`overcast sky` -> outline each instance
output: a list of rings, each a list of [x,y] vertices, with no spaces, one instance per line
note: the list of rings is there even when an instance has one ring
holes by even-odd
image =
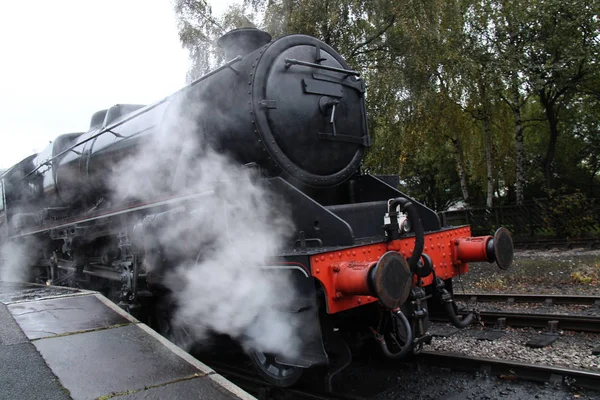
[[[178,38],[175,17],[170,0],[31,0],[27,1],[0,1],[0,169],[8,168],[25,157],[42,149],[59,134],[87,131],[92,113],[118,103],[149,104],[161,99],[184,85],[188,62],[187,53],[182,49]],[[212,0],[213,6],[218,12],[234,0]]]

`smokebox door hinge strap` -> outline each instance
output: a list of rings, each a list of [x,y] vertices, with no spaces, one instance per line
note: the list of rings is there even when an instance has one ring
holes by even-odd
[[[259,103],[260,108],[273,109],[277,109],[278,105],[276,100],[268,100],[264,99],[266,100],[261,100]]]

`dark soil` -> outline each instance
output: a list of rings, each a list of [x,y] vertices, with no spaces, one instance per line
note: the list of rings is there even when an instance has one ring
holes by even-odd
[[[500,293],[564,294],[600,296],[600,250],[551,250],[539,251],[526,250],[515,252],[514,264],[506,271],[500,270],[495,264],[481,263],[469,263],[469,272],[460,279],[455,279],[454,286],[455,292]]]

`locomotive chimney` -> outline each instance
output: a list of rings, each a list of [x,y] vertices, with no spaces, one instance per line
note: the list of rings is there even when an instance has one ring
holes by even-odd
[[[225,51],[225,60],[230,60],[239,55],[244,56],[252,52],[262,46],[268,44],[271,40],[271,35],[268,33],[255,28],[241,28],[230,31],[217,40],[217,44]]]

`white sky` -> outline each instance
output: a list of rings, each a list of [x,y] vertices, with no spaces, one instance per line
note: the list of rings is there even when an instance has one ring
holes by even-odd
[[[25,157],[42,149],[59,134],[87,131],[92,113],[118,103],[150,104],[172,93],[184,85],[188,64],[188,55],[180,46],[171,0],[40,0],[16,1],[2,0],[0,4],[0,169],[8,168]],[[234,0],[213,0],[213,10],[218,13]]]

